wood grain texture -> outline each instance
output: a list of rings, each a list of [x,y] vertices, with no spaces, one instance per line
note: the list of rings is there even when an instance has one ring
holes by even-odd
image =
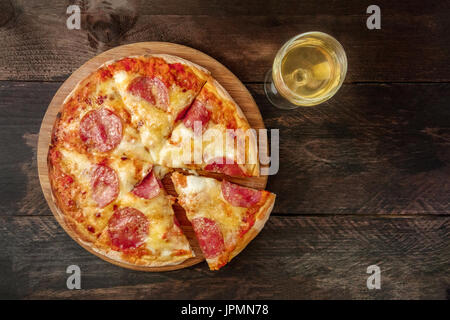
[[[267,127],[280,129],[280,171],[269,179],[268,190],[278,194],[274,214],[367,214],[406,215],[449,214],[450,112],[447,106],[450,98],[450,84],[396,84],[380,86],[376,84],[344,85],[334,98],[322,106],[285,112],[272,107],[263,95],[262,84],[247,85],[261,110]],[[0,159],[0,207],[3,215],[40,215],[49,214],[40,190],[36,166],[37,136],[41,120],[50,101],[61,83],[10,82],[0,82],[0,135],[4,138],[0,148],[3,155]]]
[[[10,0],[5,0],[1,2],[0,3],[0,27],[4,26],[10,21],[14,18],[14,8]]]
[[[156,267],[139,266],[114,259],[94,250],[91,244],[81,241],[78,236],[69,226],[64,219],[64,215],[57,207],[53,199],[48,173],[48,165],[47,156],[54,124],[58,114],[61,110],[63,102],[79,83],[102,65],[107,62],[129,56],[136,56],[148,54],[168,54],[180,57],[193,62],[207,69],[216,80],[223,85],[240,107],[252,128],[257,129],[263,129],[264,125],[257,105],[244,85],[227,69],[214,59],[192,48],[174,44],[161,42],[145,42],[121,46],[107,51],[89,60],[78,69],[65,81],[54,95],[44,116],[38,136],[37,163],[40,183],[46,200],[54,216],[64,229],[77,243],[88,251],[111,263],[134,270],[158,272],[175,270],[185,268],[201,262],[204,258],[193,231],[192,227],[185,216],[184,210],[179,206],[174,206],[175,213],[179,219],[184,233],[188,239],[196,256],[176,265]],[[261,176],[244,179],[229,178],[230,181],[237,182],[249,187],[260,189],[264,189],[267,183],[267,176]],[[176,194],[169,178],[162,180],[169,193]],[[224,176],[214,175],[218,178]]]
[[[160,41],[175,42],[196,48],[214,57],[224,64],[243,81],[261,82],[270,67],[276,52],[286,40],[299,33],[315,30],[329,33],[342,43],[347,53],[349,66],[346,82],[375,81],[450,81],[450,65],[446,62],[450,53],[450,42],[449,23],[450,7],[446,1],[414,2],[407,5],[384,0],[376,2],[382,9],[382,30],[368,30],[366,26],[366,7],[372,3],[354,0],[334,2],[324,1],[271,1],[266,5],[251,1],[196,1],[181,5],[176,1],[140,1],[135,13],[128,14],[128,23],[117,25],[118,31],[111,31],[112,38],[101,36],[105,43],[92,38],[92,23],[83,23],[81,30],[70,30],[66,28],[67,6],[78,1],[42,1],[15,1],[17,17],[0,30],[0,37],[3,41],[0,50],[0,79],[31,80],[63,80],[87,60],[106,50],[122,44],[145,41]],[[113,28],[106,16],[104,28]]]
[[[2,10],[0,20],[0,81],[0,98],[0,211],[0,241],[7,244],[0,247],[0,298],[133,298],[164,299],[202,298],[235,299],[241,298],[332,299],[450,299],[449,260],[449,225],[450,99],[450,67],[447,62],[450,55],[450,4],[445,1],[379,1],[382,29],[370,31],[365,27],[367,1],[290,0],[242,1],[194,0],[180,4],[180,0],[112,1],[114,11],[84,14],[81,30],[69,30],[65,27],[68,4],[81,4],[86,13],[93,1],[7,0],[13,4],[14,15]],[[52,217],[39,186],[36,153],[39,126],[49,102],[61,83],[84,62],[104,51],[122,44],[153,40],[175,42],[196,48],[216,58],[246,83],[261,110],[267,128],[280,128],[280,155],[282,160],[279,173],[270,179],[268,189],[279,194],[274,212],[266,227],[244,252],[218,273],[209,272],[205,263],[182,270],[163,273],[142,273],[113,266],[91,255],[72,241]],[[310,30],[325,31],[336,37],[344,46],[348,56],[349,68],[345,84],[333,99],[315,108],[283,112],[270,106],[263,94],[261,83],[279,47],[293,35]],[[82,291],[66,290],[66,267],[77,263],[82,269]],[[366,267],[376,263],[382,268],[382,290],[366,290]],[[129,3],[128,10],[117,8],[116,3]],[[57,81],[52,83],[22,81]]]
[[[278,217],[272,216],[263,231],[244,251],[219,272],[210,272],[205,262],[186,269],[162,273],[145,273],[127,270],[107,263],[88,253],[73,242],[59,226],[53,217],[0,217],[0,241],[9,245],[0,247],[0,298],[50,299],[61,298],[86,299],[311,299],[445,299],[450,286],[450,217],[393,218],[355,217]],[[73,264],[81,266],[81,290],[67,290],[66,285],[66,268]],[[365,269],[374,263],[381,268],[381,290],[367,290],[366,283],[368,276]]]
[[[268,189],[278,194],[290,195],[278,198],[274,212],[281,213],[295,212],[300,213],[360,214],[375,212],[382,214],[449,214],[450,204],[450,110],[447,106],[450,99],[449,84],[424,85],[403,84],[368,85],[344,86],[332,100],[314,108],[298,109],[292,112],[282,112],[262,102],[266,100],[261,86],[257,86],[252,91],[261,109],[267,128],[280,128],[280,172],[269,179]]]

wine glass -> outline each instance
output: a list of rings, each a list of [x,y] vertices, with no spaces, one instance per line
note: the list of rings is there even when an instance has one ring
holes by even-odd
[[[338,90],[342,84],[345,78],[347,69],[347,60],[345,52],[342,46],[336,39],[329,35],[324,33],[315,31],[301,34],[294,37],[285,43],[277,53],[271,70],[268,71],[265,78],[264,89],[267,97],[272,104],[277,107],[283,109],[293,109],[303,106],[312,106],[317,105],[331,98]]]

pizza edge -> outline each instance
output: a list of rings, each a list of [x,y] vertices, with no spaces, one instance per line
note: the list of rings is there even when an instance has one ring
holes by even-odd
[[[266,201],[259,209],[255,215],[255,222],[253,226],[241,237],[239,237],[233,250],[227,251],[222,252],[219,256],[212,259],[206,259],[210,270],[215,271],[219,270],[231,261],[235,257],[246,248],[249,243],[256,237],[263,228],[265,224],[268,220],[272,211],[275,201],[276,195],[270,192],[266,191],[269,195]]]
[[[235,113],[234,117],[244,122],[248,127],[248,129],[252,129],[248,120],[241,108],[231,96],[229,93],[214,77],[210,76],[207,82],[215,91],[215,93],[220,100],[228,102],[234,107]],[[244,172],[250,176],[254,176],[256,177],[260,176],[259,156],[258,152],[257,143],[257,136],[255,132],[251,131],[252,141],[253,139],[254,143],[249,145],[249,159],[253,158],[257,160],[255,164],[252,165],[248,164],[244,165],[246,172]],[[206,83],[204,87],[205,89]]]
[[[179,255],[171,255],[170,258],[164,258],[160,256],[151,255],[145,256],[141,256],[138,254],[128,254],[124,255],[122,251],[118,251],[114,250],[105,243],[97,242],[92,245],[92,250],[97,253],[107,258],[127,265],[131,267],[133,266],[146,267],[150,268],[155,267],[171,266],[180,264],[189,259],[195,257],[194,251],[191,247],[189,241],[187,241],[189,245],[190,250],[185,253],[187,254]]]
[[[269,218],[274,206],[276,195],[270,192],[269,196],[263,206],[261,206],[256,215],[256,219],[254,225],[244,235],[237,243],[235,249],[231,252],[229,257],[228,262],[232,260],[235,257],[255,238],[264,227]]]

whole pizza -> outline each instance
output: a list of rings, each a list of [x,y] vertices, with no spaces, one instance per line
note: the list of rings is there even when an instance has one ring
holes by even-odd
[[[219,83],[215,81],[207,70],[186,60],[171,55],[148,55],[125,58],[106,63],[79,83],[65,100],[54,126],[48,156],[49,174],[53,197],[59,212],[68,227],[77,235],[78,239],[98,253],[114,260],[127,264],[152,267],[179,264],[195,255],[175,216],[172,205],[177,201],[185,210],[210,269],[217,270],[233,258],[257,235],[270,215],[276,196],[270,192],[247,188],[228,181],[227,176],[250,177],[259,175],[258,154],[255,134],[239,107]],[[160,179],[170,174],[178,196],[169,195],[164,189]],[[205,172],[220,172],[221,180],[203,176]]]

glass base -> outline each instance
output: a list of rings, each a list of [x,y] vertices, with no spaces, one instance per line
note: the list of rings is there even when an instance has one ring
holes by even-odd
[[[264,89],[266,96],[271,103],[271,104],[280,109],[289,110],[298,108],[299,106],[294,104],[290,102],[282,96],[281,95],[276,88],[273,82],[272,73],[272,69],[270,69],[266,74],[264,84]]]

